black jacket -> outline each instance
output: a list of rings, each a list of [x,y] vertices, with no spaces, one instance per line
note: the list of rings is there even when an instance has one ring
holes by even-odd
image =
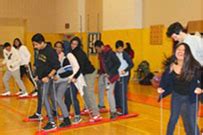
[[[117,81],[118,77],[116,76],[119,76],[118,69],[119,68],[121,63],[120,62],[118,58],[115,53],[116,52],[113,52],[109,45],[105,45],[107,46],[104,46],[104,48],[102,52],[102,56],[104,64],[104,68],[105,72],[106,73],[110,76],[109,77],[110,82],[112,82]],[[112,78],[112,81],[111,80]]]
[[[60,63],[58,59],[58,56],[56,52],[51,46],[50,44],[47,44],[45,48],[41,50],[40,49],[36,58],[36,74],[40,80],[41,79],[44,77],[48,76],[48,75],[54,68],[57,71],[60,67]]]
[[[81,73],[84,75],[93,73],[95,70],[94,66],[92,65],[88,58],[86,54],[82,49],[81,47],[77,47],[71,51],[76,58],[79,64],[80,68],[78,72],[74,75],[74,78],[77,78],[80,74]]]

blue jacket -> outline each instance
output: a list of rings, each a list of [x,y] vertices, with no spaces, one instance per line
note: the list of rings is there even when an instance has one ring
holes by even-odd
[[[163,73],[160,84],[159,88],[160,87],[166,91],[160,95],[158,101],[160,101],[162,97],[163,98],[167,96],[173,92],[174,87],[175,75],[170,72],[170,68],[169,68]],[[201,88],[200,79],[201,78],[200,73],[202,72],[200,72],[196,74],[194,78],[190,81],[190,95],[189,93],[190,98],[190,102],[192,103],[196,102],[196,93],[195,95],[194,91],[197,87]]]

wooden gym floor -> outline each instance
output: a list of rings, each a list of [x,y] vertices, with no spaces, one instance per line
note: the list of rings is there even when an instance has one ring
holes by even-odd
[[[50,133],[56,135],[99,135],[158,135],[166,133],[166,128],[169,117],[169,112],[170,98],[165,99],[163,104],[165,109],[163,109],[163,120],[161,121],[160,109],[160,105],[157,101],[158,94],[156,93],[156,89],[150,86],[143,86],[139,85],[135,82],[131,81],[129,87],[129,112],[134,112],[139,113],[138,117],[117,121],[91,126],[73,129],[64,130],[56,133]],[[37,98],[25,99],[18,99],[15,97],[11,97],[9,98],[0,98],[0,135],[12,135],[16,134],[21,135],[34,135],[39,128],[39,122],[23,122],[22,120],[26,117],[35,112],[36,108]],[[183,125],[180,119],[176,128],[175,135],[185,135]],[[32,90],[32,86],[26,78],[24,81],[29,92]],[[2,82],[2,73],[0,73],[0,93],[4,92]],[[13,81],[11,81],[11,92],[13,93],[17,92],[17,88],[14,87]],[[199,127],[203,129],[203,118],[199,118]],[[102,114],[103,117],[109,117],[109,113],[104,113],[106,114]],[[88,117],[83,116],[83,121],[87,121]],[[107,102],[105,97],[106,106],[108,106]],[[163,129],[162,131],[160,125],[162,125]],[[81,101],[81,109],[83,103]],[[45,114],[44,110],[42,114]]]

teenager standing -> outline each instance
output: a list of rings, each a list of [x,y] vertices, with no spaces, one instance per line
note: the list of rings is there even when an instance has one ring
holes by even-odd
[[[187,117],[183,119],[184,123],[186,123],[187,127],[185,127],[185,130],[188,135],[199,135],[199,130],[197,124],[197,109],[198,111],[197,98],[198,94],[201,94],[200,76],[199,72],[201,66],[200,65],[193,57],[189,47],[186,43],[178,43],[180,44],[176,45],[174,57],[176,58],[170,63],[169,63],[162,77],[160,85],[157,92],[163,95],[160,97],[163,97],[171,93],[172,93],[171,104],[171,113],[167,129],[167,135],[173,135],[174,129],[175,131],[175,126],[178,120],[179,116],[181,112],[181,108],[184,106],[185,111],[183,112]]]

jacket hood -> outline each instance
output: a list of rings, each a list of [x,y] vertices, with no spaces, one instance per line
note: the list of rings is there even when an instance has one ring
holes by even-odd
[[[113,49],[109,46],[111,45],[105,45],[103,51],[103,53],[106,53],[112,50]]]
[[[70,50],[73,51],[77,51],[82,49],[81,46],[77,46],[77,47],[73,49],[70,47]]]

